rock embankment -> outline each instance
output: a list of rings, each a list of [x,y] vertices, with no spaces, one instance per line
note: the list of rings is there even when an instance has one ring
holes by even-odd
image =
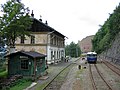
[[[109,60],[114,63],[120,65],[120,34],[119,32],[117,36],[116,36],[115,40],[113,40],[112,44],[111,42],[111,47],[107,50],[101,54],[101,57],[103,57],[108,60]]]

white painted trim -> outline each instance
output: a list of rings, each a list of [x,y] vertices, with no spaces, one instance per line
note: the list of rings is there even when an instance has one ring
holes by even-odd
[[[49,64],[52,63],[61,61],[62,53],[63,50],[63,57],[65,57],[65,48],[61,48],[55,47],[47,46],[47,61]],[[53,51],[54,58],[53,59],[52,61],[51,59],[52,55],[51,57],[51,51]],[[57,55],[57,53],[58,53],[58,54]],[[59,54],[60,54],[60,55],[59,56]]]

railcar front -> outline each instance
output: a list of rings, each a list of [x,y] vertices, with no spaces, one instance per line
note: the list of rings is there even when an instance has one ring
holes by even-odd
[[[87,55],[87,62],[90,63],[96,63],[97,61],[97,53],[93,52],[88,52]]]

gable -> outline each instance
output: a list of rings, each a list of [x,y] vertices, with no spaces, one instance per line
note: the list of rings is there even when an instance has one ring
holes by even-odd
[[[59,36],[64,38],[65,36],[51,27],[47,25],[41,21],[34,18],[33,17],[33,21],[30,31],[35,32],[49,32],[47,33],[55,31],[54,32],[55,34]]]

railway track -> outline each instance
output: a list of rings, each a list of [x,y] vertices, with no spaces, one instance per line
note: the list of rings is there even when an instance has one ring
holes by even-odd
[[[73,67],[72,65],[74,65],[81,58],[76,59],[75,61],[69,64],[68,66],[66,66],[64,69],[61,70],[43,89],[43,90],[59,90],[61,87],[62,84],[63,84],[63,82],[64,82],[67,75],[69,73],[69,70]],[[67,69],[69,69],[67,70]],[[63,74],[62,73],[63,73]],[[62,75],[61,74],[62,74]],[[61,76],[62,76],[62,77]]]
[[[50,81],[43,89],[44,90],[59,90],[61,86],[65,80],[66,77],[69,72],[69,71],[73,66],[71,65],[73,65],[81,58],[78,58],[78,59],[71,63],[63,69]],[[68,69],[68,70],[67,71],[67,69]],[[62,73],[63,73],[63,74],[62,75]],[[61,78],[61,76],[62,76],[62,77]]]
[[[119,68],[112,64],[107,61],[101,61],[109,68],[119,76],[120,76],[120,68]]]
[[[106,85],[106,87],[103,87],[107,90],[113,90],[111,86],[105,79],[102,74],[99,70],[97,66],[95,65],[97,64],[91,64],[93,65],[89,64],[90,77],[92,84],[94,90],[98,90],[98,89],[97,85],[98,87],[100,83],[97,83],[95,79],[97,78],[94,76],[98,75],[97,77],[99,82],[100,78],[101,78],[104,83],[103,85]],[[92,68],[93,69],[94,69],[96,73],[97,71],[97,74],[93,73],[93,72]],[[95,70],[95,69],[96,69],[97,70]],[[98,77],[99,76],[99,79]]]
[[[91,65],[89,63],[89,69],[90,73],[89,73],[92,84],[93,90],[97,90],[97,89],[94,79],[93,74],[91,69]]]
[[[56,80],[61,74],[65,69],[69,68],[72,64],[73,63],[70,64],[59,72],[49,83],[45,86],[43,90],[56,90],[60,89],[61,86],[65,79],[63,80]],[[68,72],[66,72],[65,76],[62,76],[65,78]]]

